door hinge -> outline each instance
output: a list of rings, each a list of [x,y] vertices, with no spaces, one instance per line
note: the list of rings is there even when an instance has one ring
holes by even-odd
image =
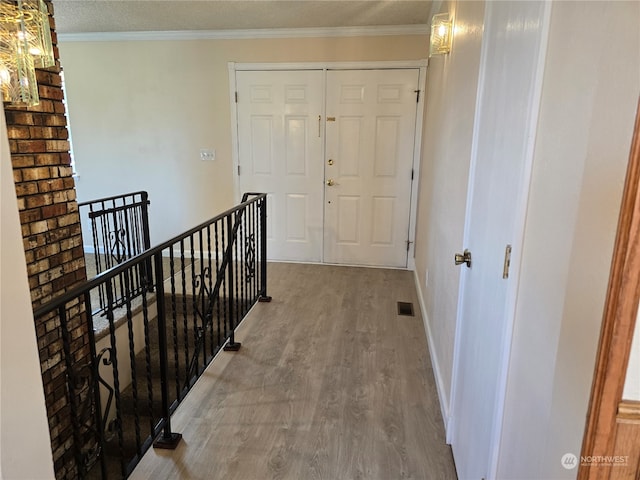
[[[410,246],[413,242],[409,240],[407,240],[406,243],[406,250],[408,251],[410,250]]]
[[[237,168],[237,175],[240,176],[240,165],[238,165]]]
[[[411,172],[411,180],[415,179],[414,178],[414,169],[412,169]]]
[[[418,89],[419,90],[414,90],[414,91],[417,95],[416,102],[419,103],[420,94],[420,90]]]
[[[238,103],[238,93],[236,90],[235,95],[235,103]]]

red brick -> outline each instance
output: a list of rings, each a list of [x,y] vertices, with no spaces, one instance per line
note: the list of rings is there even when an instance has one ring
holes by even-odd
[[[65,215],[67,212],[67,208],[66,204],[62,203],[55,204],[46,206],[41,209],[43,217],[48,218],[56,216]]]
[[[77,213],[72,213],[58,218],[58,223],[61,227],[79,223],[79,217]]]
[[[6,110],[5,112],[7,125],[33,125],[34,120],[33,119],[33,114],[22,111],[18,111]]]
[[[74,191],[62,190],[61,190],[53,193],[54,204],[55,203],[60,203],[67,202],[69,199],[70,193]]]
[[[36,221],[41,220],[42,216],[40,209],[34,209],[32,210],[24,210],[19,212],[21,224],[29,224]]]
[[[43,194],[26,197],[27,203],[27,208],[34,208],[52,204],[53,202],[53,195],[49,193]]]
[[[30,226],[30,233],[33,235],[46,232],[49,230],[48,224],[46,220],[43,220],[35,222],[29,224]]]
[[[35,165],[35,157],[32,155],[12,155],[12,162],[13,168],[19,168],[30,167]]]
[[[61,87],[55,87],[44,85],[39,85],[39,95],[41,99],[44,98],[56,100],[62,101],[63,97],[63,93]]]
[[[26,183],[20,183],[16,185],[16,193],[18,197],[36,194],[38,191],[38,186],[36,182],[28,182]]]
[[[48,140],[44,143],[46,143],[46,150],[49,151],[55,151],[53,152],[62,151],[69,151],[70,145],[69,147],[69,142],[66,140]]]
[[[27,269],[29,276],[41,273],[45,271],[49,268],[49,261],[48,259],[44,259],[42,260],[27,266]]]
[[[53,101],[41,98],[39,104],[28,109],[31,111],[47,113],[53,113],[54,111],[54,103]]]
[[[69,138],[69,133],[67,129],[68,128],[56,128],[56,138],[66,140]]]
[[[7,129],[8,139],[27,139],[31,138],[30,132],[30,128],[25,126],[8,126]]]
[[[66,117],[63,115],[48,115],[43,119],[44,121],[44,125],[51,126],[65,126],[66,124]]]
[[[49,167],[36,167],[34,168],[27,168],[21,170],[22,174],[22,180],[26,182],[27,181],[31,181],[50,178],[52,177],[51,173],[53,173]]]
[[[42,152],[46,151],[46,142],[43,140],[21,140],[17,142],[17,153],[31,153]]]
[[[58,165],[62,163],[61,157],[60,153],[55,152],[53,153],[40,153],[35,155],[35,163],[38,165]]]

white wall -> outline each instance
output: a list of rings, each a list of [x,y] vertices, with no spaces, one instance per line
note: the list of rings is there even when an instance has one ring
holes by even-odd
[[[622,190],[640,84],[640,4],[636,2],[585,2],[554,2],[552,12],[548,54],[546,63],[526,227],[498,476],[502,479],[576,478],[576,470],[565,470],[559,460],[566,452],[579,455],[582,441]]]
[[[153,245],[214,216],[234,204],[234,186],[229,95],[228,62],[308,62],[394,60],[418,60],[428,56],[428,38],[423,35],[403,36],[275,39],[105,42],[59,42],[61,62],[64,69],[75,158],[80,179],[76,182],[79,202],[140,189],[150,192],[150,226]],[[199,157],[200,148],[216,148],[216,162],[202,162]]]
[[[4,116],[4,110],[0,116],[0,314],[0,479],[54,479],[53,462],[36,339],[36,335],[29,290],[24,252]]]
[[[432,360],[445,417],[448,417],[460,269],[453,264],[454,254],[462,248],[467,190],[484,14],[484,2],[452,2],[441,4],[440,12],[448,12],[455,17],[455,34],[451,54],[444,56],[434,56],[430,60],[427,76],[426,106],[415,252],[418,287],[423,304],[424,319],[432,340],[430,344]],[[428,286],[425,279],[427,270],[429,274]]]

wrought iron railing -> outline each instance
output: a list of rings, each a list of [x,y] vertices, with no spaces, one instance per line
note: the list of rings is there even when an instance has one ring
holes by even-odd
[[[237,350],[240,346],[233,331],[257,301],[271,301],[267,295],[266,230],[266,194],[245,194],[241,204],[208,221],[105,272],[35,311],[36,320],[58,323],[63,344],[66,386],[65,393],[71,416],[74,451],[79,478],[126,478],[150,446],[174,448],[180,437],[171,427],[171,414],[219,350]],[[92,291],[104,289],[107,302],[104,316],[92,314]],[[134,270],[153,274],[153,278],[142,278],[140,297],[133,301],[131,277]],[[116,283],[123,281],[124,305],[116,307]],[[83,324],[88,332],[88,355],[84,356]],[[104,323],[105,334],[99,334],[99,323]],[[144,267],[149,261],[153,264],[151,269]]]
[[[148,215],[149,196],[145,190],[131,193],[78,203],[81,215],[86,215],[90,224],[93,252],[93,260],[89,266],[97,275],[138,255],[150,248],[150,239]],[[151,271],[151,259],[129,271],[122,272],[113,285],[113,300],[118,307],[123,306],[126,299],[131,299],[141,294],[143,289],[143,279],[151,279],[151,275],[146,273]],[[96,312],[104,313],[108,304],[105,286],[97,288],[94,294],[94,308]],[[125,300],[125,282],[129,283]]]

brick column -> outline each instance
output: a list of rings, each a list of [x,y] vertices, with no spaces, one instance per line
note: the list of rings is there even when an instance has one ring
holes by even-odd
[[[28,272],[32,303],[35,308],[86,280],[85,264],[80,222],[70,159],[68,136],[61,84],[59,59],[52,4],[48,0],[56,66],[43,70],[37,70],[40,103],[37,107],[23,108],[5,107],[5,112]],[[36,323],[36,327],[56,478],[77,478],[73,451],[71,425],[66,388],[66,377],[58,319],[44,320]],[[72,347],[74,356],[78,362],[87,360],[88,352],[87,325],[81,312],[70,322],[74,327]]]

